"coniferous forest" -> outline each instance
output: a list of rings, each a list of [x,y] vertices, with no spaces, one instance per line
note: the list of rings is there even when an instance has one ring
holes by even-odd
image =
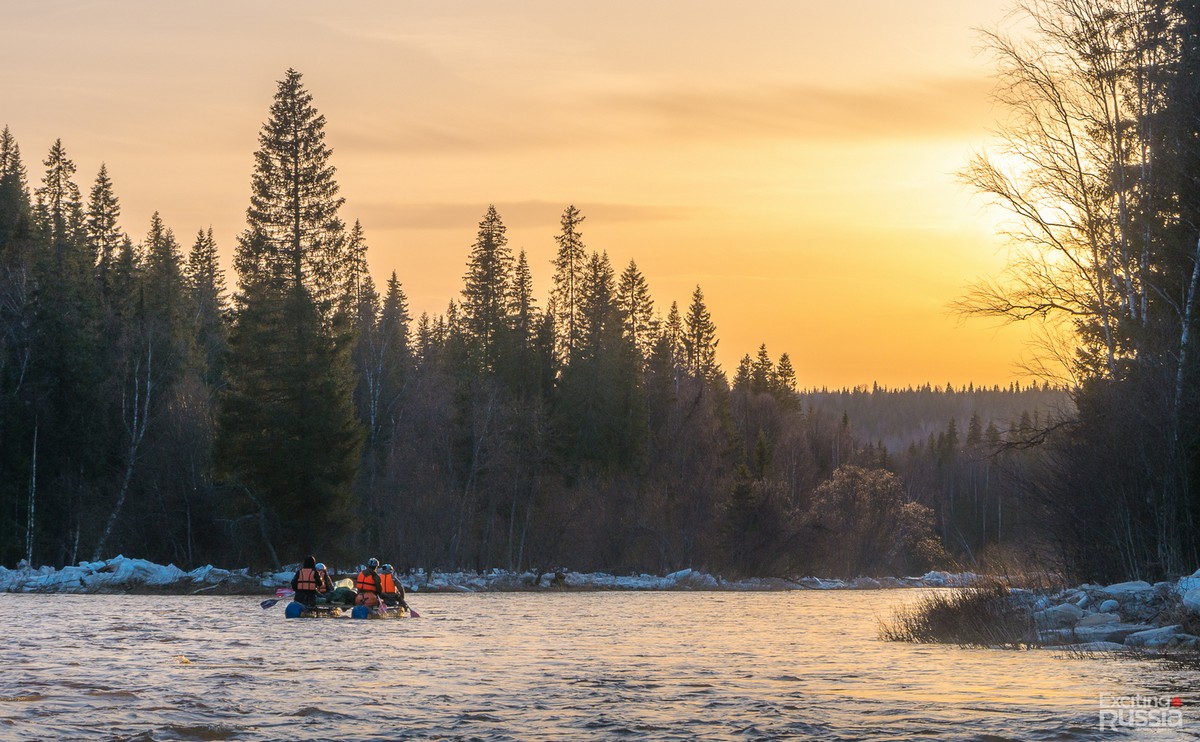
[[[730,575],[858,575],[915,573],[931,568],[1056,569],[1093,579],[1148,578],[1195,569],[1200,419],[1195,346],[1200,142],[1200,11],[1185,3],[1051,2],[1031,6],[1044,37],[1036,48],[991,36],[1012,117],[1005,142],[1026,166],[1013,172],[980,155],[962,177],[1016,213],[1013,238],[1029,252],[1004,280],[975,287],[961,305],[965,312],[1057,323],[1072,339],[1060,359],[1071,381],[1002,387],[802,390],[804,358],[750,349],[729,373],[717,365],[718,325],[700,287],[679,300],[657,298],[635,261],[619,267],[587,242],[587,215],[565,206],[552,265],[536,266],[509,246],[502,213],[483,204],[474,244],[465,245],[462,289],[441,314],[412,316],[399,272],[378,287],[368,271],[369,232],[339,195],[334,153],[313,95],[293,69],[280,82],[259,136],[244,229],[232,247],[234,275],[225,276],[211,229],[122,223],[118,188],[102,165],[86,195],[63,141],[28,163],[7,127],[0,141],[0,562],[60,565],[122,553],[180,565],[284,565],[312,552],[336,564],[382,555],[400,567],[666,571],[690,566]]]

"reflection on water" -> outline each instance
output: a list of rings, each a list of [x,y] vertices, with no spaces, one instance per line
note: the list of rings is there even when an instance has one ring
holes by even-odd
[[[1046,651],[967,650],[880,642],[875,636],[877,618],[918,596],[917,591],[807,592],[780,593],[637,593],[412,595],[423,618],[403,621],[284,620],[281,606],[261,611],[255,597],[193,597],[0,595],[6,646],[0,684],[0,739],[139,739],[148,740],[299,739],[840,739],[1032,740],[1200,737],[1200,671],[1159,662],[1068,658]],[[1138,695],[1180,697],[1184,729],[1100,731],[1100,697]]]

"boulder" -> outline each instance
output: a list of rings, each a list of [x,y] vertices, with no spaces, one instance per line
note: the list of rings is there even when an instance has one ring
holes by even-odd
[[[1107,599],[1102,602],[1099,607],[1099,611],[1103,613],[1116,613],[1121,605],[1115,599]]]
[[[1094,641],[1090,642],[1059,645],[1052,648],[1054,649],[1066,652],[1110,652],[1121,651],[1126,649],[1125,645],[1113,642],[1099,641]]]
[[[1040,628],[1051,629],[1068,628],[1075,625],[1083,615],[1083,610],[1072,603],[1066,603],[1037,611],[1033,615],[1035,622]]]
[[[1101,591],[1111,596],[1126,596],[1151,591],[1154,589],[1152,585],[1144,581],[1133,581],[1118,583],[1101,588]]]
[[[1193,589],[1186,592],[1181,599],[1184,606],[1193,612],[1200,613],[1200,589]]]
[[[1092,613],[1083,617],[1077,624],[1077,628],[1082,627],[1104,625],[1109,625],[1119,623],[1119,617],[1113,613]]]
[[[1200,577],[1191,576],[1193,577],[1181,577],[1174,586],[1174,592],[1182,595],[1192,590],[1200,588]]]
[[[1182,640],[1194,638],[1187,634],[1182,633],[1180,625],[1176,624],[1135,632],[1128,635],[1125,639],[1126,646],[1153,648],[1177,644]]]
[[[1094,642],[1098,641],[1120,643],[1124,642],[1126,638],[1132,634],[1156,628],[1152,625],[1144,624],[1113,623],[1079,627],[1074,630],[1074,634],[1078,642]]]
[[[1037,636],[1038,643],[1043,646],[1056,646],[1068,645],[1074,643],[1078,643],[1078,638],[1073,630],[1069,629],[1051,629],[1038,631]]]

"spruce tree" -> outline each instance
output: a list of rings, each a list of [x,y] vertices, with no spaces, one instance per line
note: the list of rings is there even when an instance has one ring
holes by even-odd
[[[172,230],[166,227],[158,212],[154,212],[146,239],[143,243],[145,262],[142,278],[143,287],[142,296],[146,326],[151,340],[156,346],[154,355],[158,378],[164,383],[173,383],[179,379],[184,368],[191,363],[196,334],[194,323],[195,313],[185,278],[182,252]]]
[[[26,171],[21,159],[19,146],[6,125],[0,135],[0,268],[12,269],[28,260],[23,247],[29,236],[31,203],[26,180]]]
[[[486,370],[495,370],[503,334],[510,326],[509,314],[513,261],[511,252],[507,246],[506,227],[492,204],[480,222],[477,237],[469,256],[461,306],[463,329],[470,344],[477,367]]]
[[[345,259],[345,269],[343,275],[344,285],[341,293],[342,310],[353,315],[364,300],[364,288],[369,279],[369,274],[366,256],[368,249],[364,232],[360,220],[356,220],[347,237]]]
[[[584,271],[581,283],[581,294],[578,343],[576,351],[579,358],[595,360],[610,352],[615,354],[618,350],[614,339],[620,336],[619,311],[615,295],[614,272],[606,253],[593,252]]]
[[[339,209],[342,204],[325,140],[325,118],[317,112],[298,72],[289,69],[276,94],[256,150],[247,228],[240,237],[234,261],[239,274],[238,310],[230,336],[225,389],[219,414],[217,456],[225,475],[240,484],[263,523],[276,522],[277,528],[263,528],[268,548],[278,542],[288,549],[288,559],[320,548],[337,550],[354,525],[352,484],[364,435],[353,404],[355,381],[351,356],[353,330],[336,308],[342,304],[350,262]]]
[[[654,320],[654,306],[646,280],[633,259],[621,275],[617,288],[617,305],[620,312],[623,334],[642,359],[649,357],[657,330]]]
[[[80,190],[73,180],[77,168],[67,155],[60,138],[54,143],[43,164],[46,168],[41,187],[35,191],[35,205],[34,210],[35,222],[42,237],[60,257],[76,252],[83,229],[83,211]]]
[[[382,304],[378,329],[381,357],[380,372],[380,400],[379,411],[389,430],[394,429],[398,418],[406,383],[411,371],[412,355],[409,340],[409,326],[411,321],[407,298],[394,270],[388,280]]]
[[[227,346],[228,330],[226,319],[228,309],[224,273],[219,264],[216,245],[211,226],[206,230],[200,230],[189,252],[185,269],[185,276],[196,318],[196,341],[202,365],[202,376],[211,389],[218,386],[222,377],[222,357]]]
[[[667,318],[663,324],[660,336],[672,360],[673,365],[678,369],[683,369],[685,364],[684,333],[684,328],[677,302],[672,302]]]
[[[124,235],[117,224],[121,213],[119,201],[113,190],[112,181],[108,175],[106,165],[102,163],[94,184],[90,193],[86,215],[86,229],[91,251],[97,258],[96,268],[102,292],[107,296],[110,289],[110,270],[120,248]]]
[[[32,260],[33,290],[28,374],[33,386],[28,412],[30,427],[38,430],[38,467],[46,475],[39,480],[39,520],[34,537],[34,551],[42,547],[57,548],[55,560],[67,559],[75,549],[66,549],[66,542],[87,529],[98,512],[82,505],[82,490],[88,483],[100,480],[111,464],[112,441],[119,436],[108,427],[113,421],[103,413],[108,401],[102,385],[108,374],[103,335],[101,307],[89,252],[83,238],[83,213],[78,186],[71,180],[76,170],[60,141],[56,141],[45,161],[46,173],[36,193],[35,224],[40,240]]]
[[[290,68],[278,85],[268,120],[260,133],[251,190],[251,202],[247,211],[248,227],[240,239],[234,263],[242,285],[263,280],[283,280],[294,286],[303,286],[324,317],[329,317],[344,286],[350,262],[345,250],[345,229],[338,212],[344,201],[335,178],[336,169],[328,163],[332,152],[325,142],[325,119],[312,104],[312,95],[302,86],[300,73]]]
[[[755,393],[767,393],[772,387],[775,375],[775,369],[765,344],[761,344],[752,367],[750,389]]]
[[[582,282],[587,259],[586,251],[579,228],[585,218],[574,205],[569,205],[562,215],[560,232],[555,238],[558,248],[553,264],[555,269],[551,297],[555,308],[556,350],[560,363],[569,365],[578,346],[581,331],[582,293]]]
[[[793,399],[797,389],[797,382],[796,373],[792,364],[788,353],[783,353],[780,357],[776,368],[775,379],[775,388],[784,400]]]
[[[705,304],[701,288],[698,284],[694,292],[686,320],[682,340],[686,362],[686,368],[693,377],[710,381],[716,379],[719,371],[716,361],[716,349],[718,342],[715,325],[712,321],[710,313]]]
[[[753,363],[749,354],[745,354],[741,359],[734,377],[733,385],[733,389],[738,391],[747,392],[750,390],[753,371]]]
[[[532,342],[538,326],[538,311],[533,291],[533,282],[525,251],[521,249],[514,269],[509,302],[509,311],[520,346],[527,346]]]

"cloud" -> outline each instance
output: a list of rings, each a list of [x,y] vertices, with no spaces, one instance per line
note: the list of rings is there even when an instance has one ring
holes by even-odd
[[[977,131],[989,112],[992,82],[984,78],[946,78],[869,88],[839,90],[806,85],[763,87],[745,90],[670,90],[612,97],[613,108],[648,122],[661,133],[676,136],[723,139],[777,138],[853,140],[858,139],[930,139]]]
[[[347,207],[349,213],[360,219],[367,229],[442,229],[471,230],[482,218],[489,204],[483,203],[438,203],[414,204],[377,201],[349,203]],[[689,218],[696,209],[673,206],[618,203],[576,203],[577,207],[588,217],[607,223],[682,220]],[[567,204],[533,200],[515,202],[498,202],[494,205],[508,227],[529,227],[558,224],[561,215]]]
[[[925,140],[982,135],[991,121],[991,81],[983,76],[918,80],[856,89],[838,89],[809,85],[761,85],[740,89],[690,87],[574,91],[569,98],[527,89],[519,95],[490,97],[463,111],[443,105],[419,108],[401,113],[373,112],[370,117],[337,123],[339,146],[360,150],[414,153],[471,153],[658,144],[666,142],[692,141],[734,144],[771,140],[847,142],[875,140]]]

